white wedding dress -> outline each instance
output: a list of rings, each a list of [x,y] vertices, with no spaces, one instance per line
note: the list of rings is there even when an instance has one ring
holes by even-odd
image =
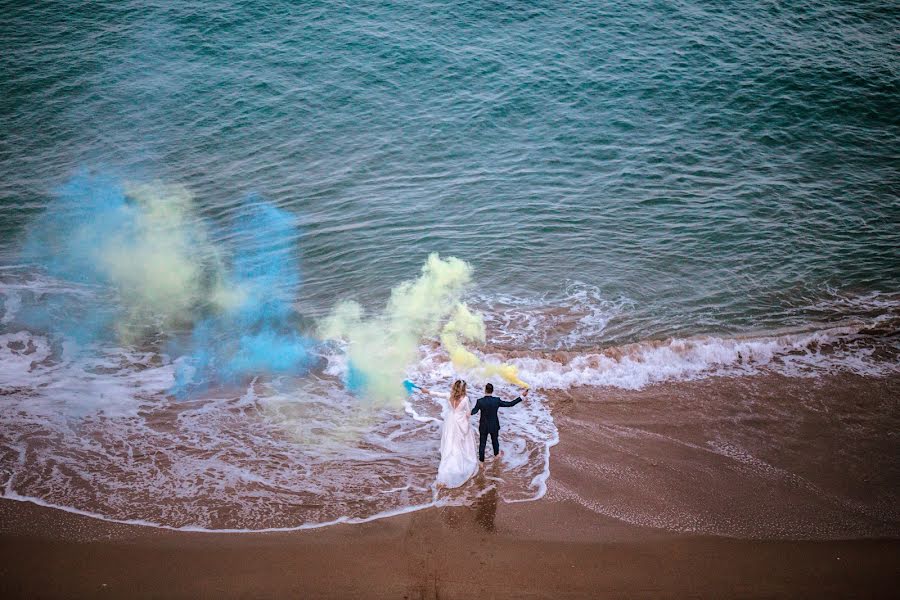
[[[431,392],[444,400],[443,421],[441,432],[441,443],[440,447],[441,457],[436,483],[452,488],[462,486],[477,470],[477,460],[474,433],[470,426],[471,405],[468,396],[463,396],[455,409],[449,404],[449,394]]]

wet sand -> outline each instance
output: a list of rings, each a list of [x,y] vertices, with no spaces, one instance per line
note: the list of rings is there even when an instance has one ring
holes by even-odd
[[[683,383],[635,392],[582,390],[553,399],[561,443],[553,449],[547,497],[537,502],[510,504],[501,501],[488,478],[477,481],[487,491],[474,506],[430,509],[367,523],[285,533],[221,534],[180,532],[114,524],[21,502],[0,500],[0,591],[3,597],[231,598],[236,597],[379,598],[785,597],[893,597],[899,583],[900,543],[893,501],[897,495],[896,380],[843,379],[817,382],[763,380]],[[783,444],[771,443],[789,433],[793,436]],[[503,475],[491,466],[486,475]]]

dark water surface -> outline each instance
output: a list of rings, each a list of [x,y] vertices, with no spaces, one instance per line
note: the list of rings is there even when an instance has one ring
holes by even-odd
[[[183,184],[195,194],[206,220],[222,219],[247,193],[257,192],[300,218],[295,250],[302,252],[309,312],[328,308],[336,295],[380,299],[398,280],[413,276],[430,250],[471,261],[481,288],[526,296],[560,292],[572,280],[596,286],[604,299],[630,301],[624,340],[703,332],[732,332],[805,322],[814,303],[837,294],[893,293],[900,282],[900,123],[897,8],[881,2],[775,2],[457,3],[176,3],[139,1],[72,6],[68,3],[6,3],[2,13],[0,212],[4,256],[12,263],[22,227],[78,168],[100,169],[123,179]]]

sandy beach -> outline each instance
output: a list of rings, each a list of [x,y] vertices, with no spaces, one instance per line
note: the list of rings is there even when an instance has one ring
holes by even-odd
[[[631,523],[638,512],[614,518],[602,513],[619,511],[609,498],[625,491],[602,484],[603,476],[574,466],[594,452],[593,462],[602,466],[612,453],[585,423],[612,425],[642,421],[650,428],[642,411],[622,409],[636,397],[651,411],[653,395],[690,404],[710,383],[698,382],[634,392],[612,392],[600,402],[573,394],[558,399],[553,411],[560,430],[560,444],[553,449],[547,496],[535,502],[505,504],[491,487],[473,506],[434,508],[366,523],[292,532],[231,534],[183,532],[111,523],[9,499],[1,502],[2,597],[78,598],[82,597],[177,598],[285,597],[320,598],[459,598],[712,597],[890,597],[897,591],[900,538],[891,535],[854,539],[782,539],[705,535]],[[775,485],[768,491],[741,489],[746,501],[788,523],[796,511],[807,512],[802,500]],[[897,381],[841,378],[840,387],[860,399],[880,403],[896,391]],[[716,514],[737,518],[744,509],[723,507],[720,491],[696,478],[691,482],[709,524],[717,522]],[[648,437],[633,450],[646,469],[667,469],[683,459]],[[870,476],[888,468],[883,485],[894,486],[892,464],[878,464],[878,442],[889,453],[895,438],[888,432],[867,450],[872,458]],[[718,382],[720,398],[749,385]],[[827,512],[805,515],[811,523],[832,518]],[[483,485],[499,473],[494,465],[476,485]],[[717,468],[724,486],[730,485],[728,468]],[[651,504],[655,499],[632,497],[631,505]],[[829,381],[819,382],[821,398],[827,398]],[[854,408],[858,416],[871,412],[872,406]],[[814,434],[807,439],[814,446],[823,440]],[[791,394],[791,388],[780,385],[781,394]],[[815,477],[810,467],[803,477]]]
[[[183,533],[115,525],[31,505],[3,501],[1,585],[4,597],[80,598],[87,597],[152,598],[468,598],[711,597],[891,597],[896,589],[900,542],[893,540],[806,542],[756,541],[660,534],[597,519],[569,503],[538,502],[531,505],[504,505],[466,509],[435,509],[361,525],[345,525],[298,533],[238,535]]]

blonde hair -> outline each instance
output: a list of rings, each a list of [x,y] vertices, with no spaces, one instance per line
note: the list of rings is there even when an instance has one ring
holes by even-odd
[[[458,406],[459,402],[466,394],[466,382],[461,380],[456,380],[453,384],[451,390],[449,402],[454,409]]]

